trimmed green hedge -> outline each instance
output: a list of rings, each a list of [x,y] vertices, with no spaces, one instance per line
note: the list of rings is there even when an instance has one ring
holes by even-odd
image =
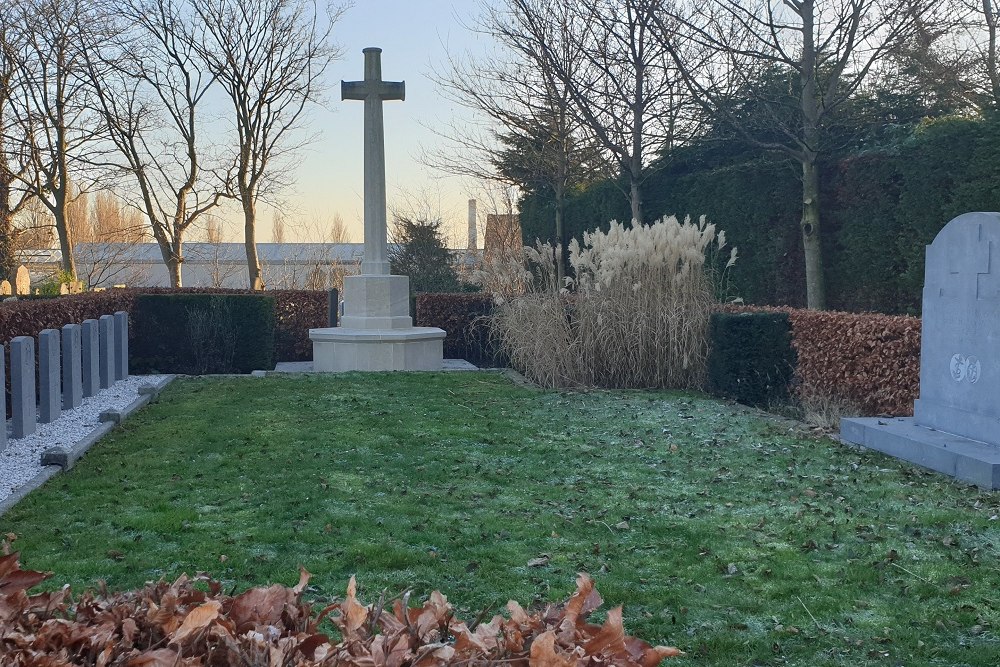
[[[710,322],[711,349],[708,360],[708,391],[714,395],[733,399],[741,403],[763,408],[787,402],[789,398],[789,388],[796,366],[796,354],[793,346],[788,313],[713,313]]]
[[[254,370],[271,370],[274,366],[275,300],[269,296],[244,294],[158,294],[137,296],[131,317],[132,336],[131,365],[137,374],[147,372],[202,374],[207,373],[248,373]]]
[[[822,235],[828,308],[845,311],[875,311],[892,314],[920,314],[925,248],[948,221],[963,212],[1000,210],[1000,113],[979,118],[949,117],[926,122],[885,144],[830,156],[821,166]],[[805,283],[799,222],[801,217],[801,166],[794,161],[708,142],[675,149],[668,158],[652,164],[644,180],[644,205],[648,221],[667,215],[706,215],[739,250],[739,260],[729,273],[734,292],[748,303],[804,307]],[[606,229],[610,219],[628,217],[627,200],[613,182],[605,181],[571,194],[566,205],[566,229],[572,237],[597,228]],[[553,214],[550,197],[530,192],[521,203],[524,243],[551,237]]]

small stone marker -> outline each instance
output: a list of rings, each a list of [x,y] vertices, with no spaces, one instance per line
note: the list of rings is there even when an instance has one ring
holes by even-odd
[[[12,295],[12,290],[11,283],[7,280],[2,280],[0,283],[0,295],[7,296]]]
[[[128,313],[124,311],[119,311],[114,313],[114,326],[115,332],[114,355],[114,360],[115,380],[121,380],[127,378],[129,374],[128,365],[128,355],[129,351],[128,342]]]
[[[61,411],[61,405],[60,332],[53,329],[45,329],[38,334],[38,340],[39,352],[38,356],[39,400],[38,419],[39,423],[48,423],[57,419]]]
[[[85,319],[81,326],[81,349],[83,398],[94,397],[99,391],[100,387],[100,378],[99,325],[98,321],[93,319]]]
[[[1000,213],[968,213],[951,220],[927,248],[923,296],[920,369],[920,397],[914,403],[914,418],[878,419],[842,419],[840,436],[846,441],[864,445],[990,489],[1000,488],[1000,357],[996,345],[1000,324]]]
[[[27,268],[23,265],[20,265],[17,270],[15,280],[16,295],[31,295],[31,282],[30,275]]]
[[[82,370],[82,344],[81,325],[75,324],[67,324],[62,327],[62,360],[63,410],[70,410],[80,406],[82,402],[83,393]]]
[[[67,295],[70,293],[68,284],[66,283],[61,283],[60,286],[60,295]]]
[[[21,438],[36,431],[35,353],[34,338],[19,335],[10,341],[11,374],[12,434],[13,438]]]
[[[99,318],[99,374],[101,390],[109,387],[115,382],[114,359],[114,319],[112,315],[104,315]]]

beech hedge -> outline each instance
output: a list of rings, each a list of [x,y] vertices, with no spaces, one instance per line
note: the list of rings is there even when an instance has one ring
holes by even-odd
[[[447,334],[444,343],[444,357],[464,359],[480,367],[501,367],[509,365],[507,359],[491,341],[487,319],[493,312],[495,305],[492,295],[481,293],[421,293],[416,296],[415,321],[416,326],[438,327],[445,330]]]
[[[854,404],[863,415],[911,416],[914,402],[919,394],[920,342],[921,322],[917,317],[866,313],[862,314],[769,307],[728,306],[724,310],[732,312],[787,312],[792,329],[792,343],[798,358],[794,379],[795,391],[799,398],[828,398]]]

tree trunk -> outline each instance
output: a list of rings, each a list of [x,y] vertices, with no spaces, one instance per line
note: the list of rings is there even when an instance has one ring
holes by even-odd
[[[247,261],[249,284],[254,291],[262,291],[265,287],[261,273],[261,268],[256,246],[255,237],[255,206],[253,202],[247,200],[245,194],[243,204],[245,223],[245,245]]]
[[[820,213],[819,172],[814,158],[803,160],[803,205],[801,225],[803,244],[806,279],[807,307],[811,309],[822,310],[826,308],[822,252],[820,236]]]
[[[630,196],[632,224],[633,226],[642,224],[642,212],[641,195],[639,179],[636,175],[630,173]]]
[[[566,247],[564,229],[564,200],[565,198],[564,189],[561,185],[557,185],[555,192],[555,235],[556,245],[555,252],[557,283],[559,289],[564,288],[565,268],[565,261]]]
[[[7,209],[5,204],[0,203],[0,239],[0,280],[7,280],[13,285],[16,276],[17,262],[15,257],[14,246],[13,214]]]
[[[819,177],[817,161],[820,150],[820,103],[817,87],[817,50],[815,41],[814,0],[802,0],[798,10],[802,19],[803,46],[801,60],[801,84],[802,137],[801,158],[803,170],[803,208],[801,224],[806,280],[807,308],[825,310],[825,293],[821,244],[821,219]]]
[[[61,270],[68,276],[75,280],[77,275],[71,235],[66,218],[66,211],[65,192],[62,196],[62,202],[57,204],[55,212],[53,210],[59,244],[62,257],[61,262]]]

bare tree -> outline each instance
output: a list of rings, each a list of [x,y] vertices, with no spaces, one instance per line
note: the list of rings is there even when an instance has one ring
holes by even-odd
[[[235,174],[235,191],[242,206],[247,262],[250,286],[257,291],[264,288],[256,243],[257,206],[261,198],[282,188],[291,157],[310,139],[297,131],[304,125],[306,106],[318,101],[323,74],[330,61],[340,54],[328,44],[329,33],[343,9],[330,11],[328,16],[322,18],[310,0],[265,0],[250,4],[237,0],[205,0],[193,3],[200,19],[200,33],[195,41],[202,57],[232,104],[232,119],[238,139],[238,159]]]
[[[575,80],[584,60],[582,50],[586,47],[571,35],[573,0],[536,0],[521,2],[515,0],[502,7],[486,6],[475,30],[496,43],[500,50],[496,55],[462,60],[452,57],[448,73],[436,78],[454,101],[483,115],[486,127],[470,133],[468,126],[452,127],[446,133],[450,145],[425,156],[426,163],[450,173],[532,189],[541,186],[553,195],[553,227],[558,246],[565,247],[564,207],[567,189],[589,177],[599,159],[599,151],[582,130],[566,80]],[[560,282],[565,270],[561,255],[556,263]]]
[[[960,29],[956,31],[960,36],[959,44],[967,47],[969,57],[965,63],[964,71],[970,86],[984,102],[980,106],[996,108],[1000,107],[1000,48],[997,41],[1000,36],[1000,2],[996,0],[955,0],[954,5],[958,14],[957,22]]]
[[[876,65],[908,38],[935,4],[930,0],[713,0],[692,2],[685,9],[660,18],[661,41],[671,52],[694,96],[712,113],[723,116],[750,141],[765,149],[779,151],[800,162],[802,170],[802,208],[801,229],[805,260],[807,305],[817,310],[826,307],[821,240],[821,210],[818,161],[825,149],[822,138],[824,122],[858,90]],[[750,93],[772,130],[763,138],[732,105],[733,98]],[[783,72],[794,73],[786,95],[771,98],[754,94],[766,77]],[[686,55],[684,45],[695,45]]]
[[[572,103],[572,109],[597,144],[603,149],[616,177],[621,173],[627,178],[632,220],[642,222],[642,186],[645,167],[657,151],[667,150],[694,132],[693,104],[664,43],[658,36],[672,7],[672,0],[600,0],[563,2],[566,11],[554,11],[553,3],[545,0],[508,0],[510,11],[520,17],[522,28],[534,43],[547,68],[564,85]],[[550,35],[561,35],[561,41],[553,41]],[[563,22],[562,26],[555,28],[552,22]]]
[[[20,61],[24,54],[23,45],[24,34],[11,21],[0,21],[0,280],[5,279],[12,282],[18,265],[16,251],[19,230],[14,222],[18,215],[27,205],[30,194],[18,185],[26,178],[28,163],[25,142],[13,117],[12,108],[22,84],[20,77],[23,71]]]
[[[127,204],[113,192],[108,190],[103,190],[98,192],[94,198],[90,218],[90,234],[93,241],[128,243],[140,243],[148,240],[147,227],[144,219],[140,212]]]
[[[92,238],[89,197],[87,192],[81,190],[75,182],[69,181],[67,188],[68,194],[65,214],[67,226],[75,245],[81,242],[87,241]]]
[[[216,155],[219,151],[204,130],[205,97],[214,80],[199,59],[192,42],[192,13],[182,0],[120,0],[116,9],[125,26],[111,43],[92,53],[90,60],[91,83],[109,138],[124,159],[123,170],[132,178],[138,194],[136,204],[149,221],[173,287],[182,287],[183,243],[187,231],[231,194],[230,177],[233,161]]]
[[[285,221],[284,215],[279,210],[274,210],[272,216],[272,228],[271,237],[272,243],[276,243],[279,244],[284,243]]]
[[[46,206],[52,214],[62,256],[62,271],[75,276],[72,235],[67,223],[66,212],[72,200],[70,188],[74,170],[93,146],[101,125],[87,106],[88,93],[84,55],[96,44],[98,26],[103,24],[96,3],[89,0],[19,0],[4,17],[22,30],[21,55],[16,61],[20,69],[21,103],[12,105],[30,159],[29,167],[20,177],[22,187]]]

